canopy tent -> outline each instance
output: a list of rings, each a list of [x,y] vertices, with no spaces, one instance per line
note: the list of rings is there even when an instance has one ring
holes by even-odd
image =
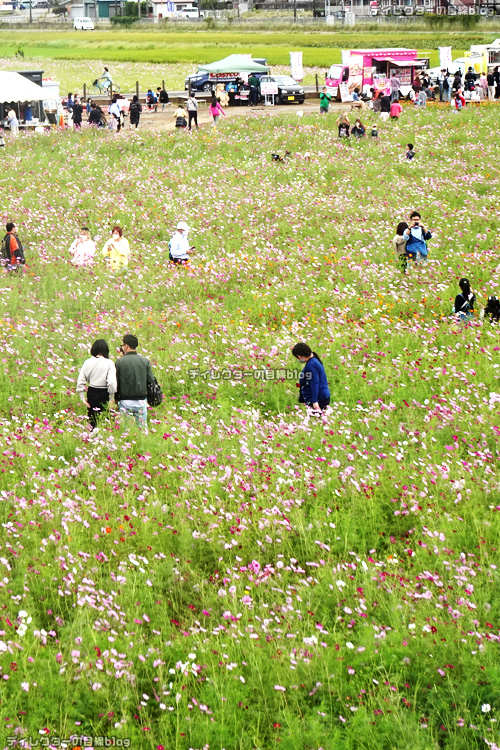
[[[22,115],[20,103],[36,102],[33,115],[42,121],[44,120],[43,109],[43,101],[44,95],[43,88],[19,73],[6,71],[0,71],[0,119],[3,119],[10,105],[18,104],[13,108],[17,111],[18,119]]]
[[[270,67],[253,61],[252,59],[243,55],[233,54],[219,61],[205,65],[198,65],[199,70],[215,74],[256,72],[267,73]]]
[[[18,73],[12,72],[0,71],[0,103],[37,101],[38,102],[43,100],[43,91],[42,87],[34,83]]]

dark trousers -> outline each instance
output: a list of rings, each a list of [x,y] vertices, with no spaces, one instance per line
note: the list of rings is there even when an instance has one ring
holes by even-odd
[[[97,425],[99,416],[106,408],[109,401],[109,393],[107,388],[99,388],[89,387],[87,391],[87,401],[90,405],[88,409],[88,417],[90,424],[93,430]]]
[[[258,101],[258,91],[257,87],[252,87],[251,85],[249,94],[250,104],[253,106],[257,105]]]
[[[188,128],[190,131],[192,128],[192,122],[193,120],[198,130],[197,111],[198,110],[188,110],[188,115],[189,119]]]

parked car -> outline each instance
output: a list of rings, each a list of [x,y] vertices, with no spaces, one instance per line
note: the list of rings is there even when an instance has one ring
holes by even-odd
[[[227,74],[221,75],[219,79],[211,78],[207,72],[201,71],[196,72],[198,73],[187,76],[185,80],[185,90],[189,90],[189,80],[191,83],[191,91],[196,92],[209,92],[214,89],[217,83],[218,82],[226,84],[234,81],[241,75],[235,71],[234,74]],[[262,65],[266,65],[267,61],[264,59],[253,59],[253,62]],[[264,73],[253,73],[258,78],[262,77]]]
[[[49,6],[49,2],[46,0],[39,0],[32,6],[36,9],[47,9],[51,6]]]
[[[265,75],[260,78],[260,83],[268,82],[269,83],[273,82],[278,84],[278,93],[275,97],[275,101],[277,104],[286,103],[290,103],[293,101],[303,104],[305,100],[305,94],[304,89],[301,84],[297,83],[291,76],[285,75],[279,75],[271,76]]]
[[[90,17],[74,17],[74,30],[94,30],[94,23]]]

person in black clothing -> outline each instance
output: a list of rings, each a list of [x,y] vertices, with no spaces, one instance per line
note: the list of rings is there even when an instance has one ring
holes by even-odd
[[[487,74],[488,97],[489,101],[490,100],[494,99],[495,95],[495,78],[493,73],[490,69]]]
[[[500,74],[498,66],[495,66],[493,73],[494,78],[495,82],[495,98],[499,98],[500,96]]]
[[[91,106],[91,110],[88,121],[90,125],[93,125],[97,127],[103,127],[102,118],[103,120],[102,112],[98,106],[93,102]]]
[[[77,98],[73,106],[73,110],[72,114],[73,118],[73,124],[76,129],[81,129],[82,125],[82,120],[83,108],[81,104],[79,99]]]
[[[351,130],[351,134],[357,138],[361,138],[365,136],[366,130],[365,126],[362,123],[360,119],[355,120],[355,124]]]
[[[163,112],[165,108],[165,104],[169,104],[169,96],[165,89],[158,86],[157,91],[157,97],[159,101],[162,105],[162,110]]]
[[[349,138],[350,132],[350,123],[347,115],[341,115],[337,120],[339,138]]]
[[[469,280],[465,278],[460,278],[459,285],[461,292],[456,296],[454,306],[454,312],[458,315],[461,320],[467,320],[473,317],[473,313],[475,301],[475,295],[472,293]]]
[[[381,112],[383,112],[390,113],[390,109],[391,103],[390,97],[388,95],[384,95],[381,99]]]
[[[142,106],[140,103],[137,95],[134,95],[129,109],[130,123],[131,128],[135,125],[136,130],[139,124],[140,118],[142,111]]]
[[[475,83],[476,77],[472,67],[469,67],[467,72],[465,76],[465,90],[468,91],[473,91],[475,88]]]

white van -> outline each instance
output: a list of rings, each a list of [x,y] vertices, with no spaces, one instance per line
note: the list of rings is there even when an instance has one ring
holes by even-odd
[[[180,11],[180,17],[193,18],[204,18],[204,13],[202,12],[201,11],[199,15],[198,13],[198,9],[196,8],[185,8]]]
[[[94,30],[94,23],[90,17],[74,17],[74,30]]]

